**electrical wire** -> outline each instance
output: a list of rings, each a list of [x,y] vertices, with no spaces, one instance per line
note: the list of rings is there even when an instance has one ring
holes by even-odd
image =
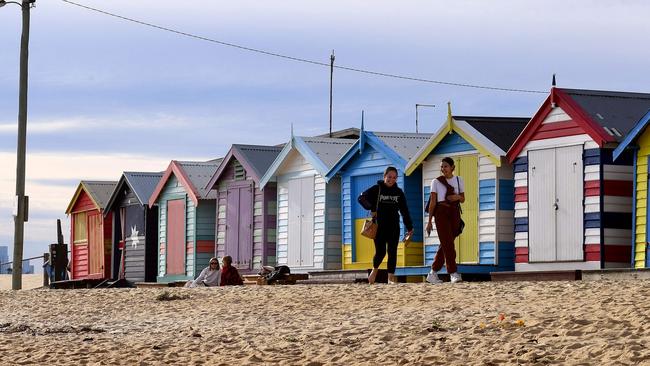
[[[68,0],[61,0],[62,2],[119,19],[164,31],[179,35],[238,49],[251,52],[298,62],[306,63],[319,66],[332,67],[327,63],[282,54],[249,47],[222,41],[162,26],[120,15],[96,8]],[[469,88],[481,89],[498,91],[542,94],[547,94],[547,91],[524,89],[498,87],[465,83],[443,81],[381,72],[346,66],[334,65],[334,68],[354,72],[383,77],[427,83]]]

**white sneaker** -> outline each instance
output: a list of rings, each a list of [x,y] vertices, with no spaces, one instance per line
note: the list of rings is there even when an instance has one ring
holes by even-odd
[[[439,284],[443,282],[438,276],[436,271],[430,270],[426,278],[426,281],[432,284]]]
[[[462,282],[462,278],[460,274],[456,272],[450,274],[451,283],[453,283]]]

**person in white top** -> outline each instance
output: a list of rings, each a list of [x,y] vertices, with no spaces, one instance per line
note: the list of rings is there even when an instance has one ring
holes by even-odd
[[[188,281],[185,286],[193,288],[196,287],[215,287],[220,285],[221,272],[218,260],[215,256],[209,260],[209,266],[202,270],[198,277],[193,281]]]
[[[442,282],[437,274],[445,263],[452,283],[461,281],[461,276],[457,273],[456,258],[454,243],[455,238],[460,234],[460,204],[465,201],[463,179],[453,174],[455,167],[453,159],[445,156],[441,163],[441,171],[442,175],[432,181],[428,210],[429,216],[426,231],[429,236],[433,228],[432,219],[435,218],[435,223],[440,245],[426,279],[430,283],[434,284]]]

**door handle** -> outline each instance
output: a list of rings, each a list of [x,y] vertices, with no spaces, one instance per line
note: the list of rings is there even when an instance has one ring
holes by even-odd
[[[554,209],[557,211],[559,208],[557,203],[554,203]]]

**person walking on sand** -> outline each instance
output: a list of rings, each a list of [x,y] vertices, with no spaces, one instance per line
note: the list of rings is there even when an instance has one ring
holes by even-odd
[[[381,263],[388,252],[388,260],[387,267],[389,283],[396,283],[395,272],[400,229],[399,215],[401,214],[403,222],[407,231],[406,238],[410,238],[413,232],[413,224],[408,209],[406,198],[402,189],[397,186],[398,171],[395,167],[389,166],[385,170],[382,180],[365,191],[359,196],[358,201],[365,209],[370,210],[372,215],[377,221],[378,229],[374,240],[375,252],[373,259],[373,268],[368,278],[370,284],[374,283]]]
[[[220,286],[221,274],[219,263],[216,257],[212,257],[209,262],[209,266],[202,270],[198,277],[193,281],[188,281],[184,287],[191,287],[191,288],[204,286],[209,287]]]
[[[464,189],[464,183],[462,178],[453,174],[455,168],[453,159],[449,157],[444,157],[441,163],[441,176],[432,180],[428,211],[428,222],[426,228],[428,237],[433,229],[432,220],[435,216],[435,223],[440,245],[427,277],[426,281],[433,284],[442,283],[437,274],[442,268],[445,263],[452,283],[460,282],[463,278],[457,273],[456,254],[454,244],[455,237],[459,235],[460,225],[460,203],[465,202]]]

